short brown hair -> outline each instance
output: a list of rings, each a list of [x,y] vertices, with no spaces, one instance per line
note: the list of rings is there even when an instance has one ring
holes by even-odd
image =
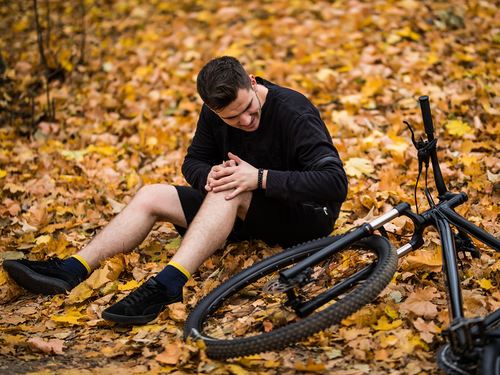
[[[239,89],[251,89],[251,81],[247,73],[241,64],[236,58],[229,56],[223,56],[212,60],[205,65],[198,74],[197,83],[197,89],[200,96],[206,105],[214,111],[219,111],[225,108],[237,98]]]

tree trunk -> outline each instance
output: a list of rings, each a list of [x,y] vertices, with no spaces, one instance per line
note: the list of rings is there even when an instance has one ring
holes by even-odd
[[[7,68],[7,66],[3,57],[1,49],[0,50],[0,75],[3,75]]]

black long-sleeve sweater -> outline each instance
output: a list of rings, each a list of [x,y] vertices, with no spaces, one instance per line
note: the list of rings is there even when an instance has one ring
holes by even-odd
[[[228,159],[229,151],[255,167],[267,169],[266,196],[287,200],[320,203],[330,208],[331,213],[337,219],[341,204],[347,196],[347,178],[337,151],[332,142],[331,137],[316,107],[303,95],[293,90],[281,87],[257,76],[257,83],[269,89],[262,111],[259,128],[253,132],[247,132],[229,126],[204,104],[202,108],[194,138],[187,152],[182,169],[183,174],[190,185],[206,195],[205,185],[212,166],[217,165]]]

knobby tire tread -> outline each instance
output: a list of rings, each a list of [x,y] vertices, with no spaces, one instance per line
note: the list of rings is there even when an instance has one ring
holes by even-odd
[[[196,336],[202,329],[203,322],[207,315],[233,294],[260,277],[295,262],[296,258],[305,258],[337,240],[339,237],[327,237],[302,244],[288,249],[260,261],[247,268],[225,281],[213,290],[198,303],[189,315],[184,328],[184,338],[196,340],[202,338],[206,346],[206,353],[210,358],[219,359],[231,358],[273,350],[281,349],[328,328],[344,319],[374,299],[388,285],[397,269],[398,259],[396,250],[390,241],[380,236],[370,236],[360,242],[373,250],[377,249],[378,257],[377,266],[367,280],[341,300],[325,309],[288,326],[277,329],[270,332],[251,337],[231,340],[222,340],[209,338],[203,335]]]

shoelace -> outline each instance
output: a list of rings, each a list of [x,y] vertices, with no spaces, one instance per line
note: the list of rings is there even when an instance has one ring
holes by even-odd
[[[157,288],[156,288],[150,283],[147,282],[143,284],[136,290],[120,301],[126,306],[133,305],[137,303],[141,300],[150,296],[151,295],[155,294],[157,292]]]

